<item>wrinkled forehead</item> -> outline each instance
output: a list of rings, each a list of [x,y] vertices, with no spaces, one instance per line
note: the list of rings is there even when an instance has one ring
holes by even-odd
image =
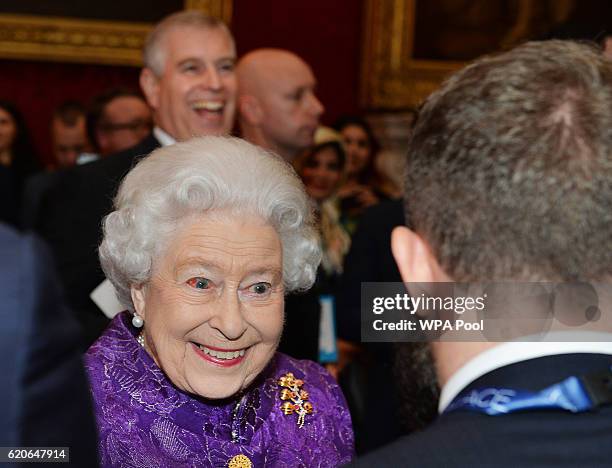
[[[220,269],[231,269],[235,267],[279,270],[282,262],[282,247],[277,231],[268,223],[258,216],[238,215],[232,212],[222,210],[198,216],[191,216],[183,219],[169,235],[162,262],[167,267],[173,269],[185,264],[199,263],[208,263],[216,265]]]

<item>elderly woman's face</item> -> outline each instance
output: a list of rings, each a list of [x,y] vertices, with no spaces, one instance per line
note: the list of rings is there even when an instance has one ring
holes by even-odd
[[[155,261],[151,280],[143,287],[131,289],[136,309],[145,320],[144,331],[147,350],[177,388],[207,398],[223,398],[231,396],[245,387],[260,373],[274,354],[282,332],[284,300],[282,278],[282,255],[281,244],[275,229],[258,218],[240,218],[229,215],[225,217],[208,217],[196,220],[180,228],[173,237],[165,253]]]

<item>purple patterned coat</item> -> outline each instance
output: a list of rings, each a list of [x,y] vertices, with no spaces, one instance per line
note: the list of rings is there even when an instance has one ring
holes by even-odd
[[[262,373],[241,397],[221,401],[205,400],[179,390],[173,386],[149,355],[135,340],[137,332],[131,325],[131,315],[125,312],[115,317],[109,327],[87,352],[85,359],[91,385],[100,439],[99,454],[102,467],[225,467],[244,459],[240,454],[248,457],[254,467],[333,467],[348,462],[353,454],[353,436],[350,417],[343,395],[332,377],[319,365],[309,361],[298,361],[278,352]],[[290,371],[303,382],[314,410],[312,414],[306,415],[303,427],[298,429],[297,414],[285,415],[281,410],[279,378]]]

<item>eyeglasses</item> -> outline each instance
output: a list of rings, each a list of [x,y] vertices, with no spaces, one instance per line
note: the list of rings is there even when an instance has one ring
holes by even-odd
[[[125,130],[133,132],[138,132],[152,127],[152,122],[149,120],[138,119],[133,121],[125,123],[115,124],[108,122],[100,123],[99,128],[100,131],[108,133],[123,131]]]

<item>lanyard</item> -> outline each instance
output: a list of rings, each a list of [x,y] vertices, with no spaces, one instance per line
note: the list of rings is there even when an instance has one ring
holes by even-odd
[[[559,409],[576,413],[591,410],[600,405],[612,403],[612,366],[610,368],[602,372],[578,376],[571,376],[542,390],[536,392],[506,388],[498,388],[494,387],[475,389],[463,393],[456,397],[446,409],[444,413],[460,410],[480,412],[489,415],[499,415],[518,411],[548,409]]]

